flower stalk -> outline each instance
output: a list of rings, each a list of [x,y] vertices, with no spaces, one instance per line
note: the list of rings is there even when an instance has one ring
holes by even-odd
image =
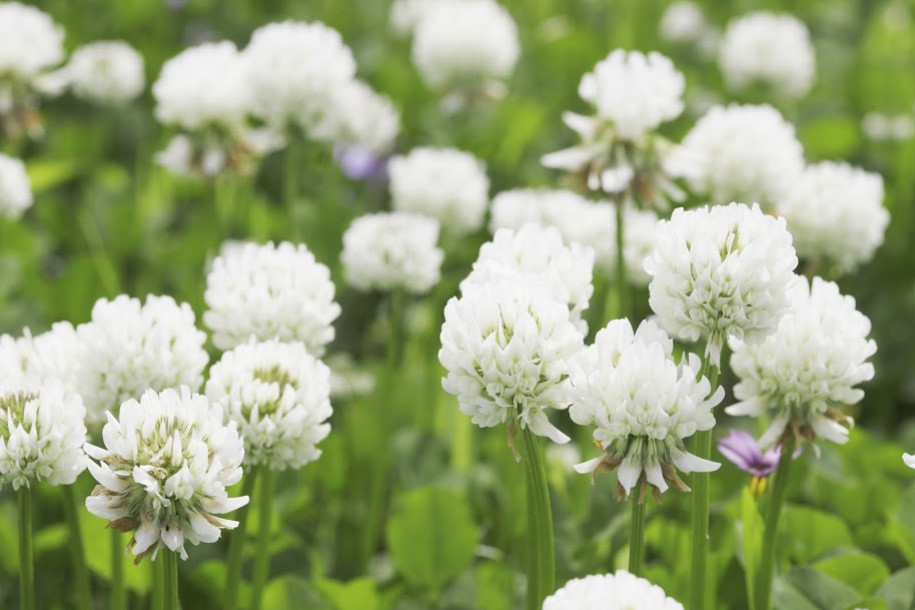
[[[120,531],[116,529],[112,528],[110,532],[111,566],[111,583],[110,606],[110,610],[127,610],[127,595],[124,570],[124,560],[125,548]]]
[[[628,298],[628,282],[625,257],[624,256],[625,241],[624,232],[624,217],[623,202],[619,200],[614,203],[616,216],[616,275],[617,305],[618,309],[617,318],[628,318],[630,314]]]
[[[794,435],[788,434],[782,448],[781,455],[772,488],[765,519],[761,558],[755,588],[755,595],[756,599],[755,610],[770,610],[771,605],[772,582],[774,577],[775,559],[775,545],[780,515],[784,501],[795,445]]]
[[[29,486],[25,484],[18,492],[19,524],[19,555],[20,577],[20,610],[35,610],[34,571],[32,536],[32,505],[31,490]]]
[[[523,440],[523,461],[526,478],[526,500],[528,512],[527,585],[526,610],[540,610],[543,600],[555,590],[555,555],[552,516],[549,492],[541,449],[533,433],[527,427],[520,432]]]
[[[69,530],[69,545],[71,566],[73,571],[73,583],[77,605],[80,610],[91,610],[91,593],[88,569],[86,565],[84,545],[79,522],[79,513],[77,509],[77,499],[74,493],[72,485],[63,485],[62,489],[64,497],[63,502],[64,511]],[[83,502],[79,502],[80,507]]]
[[[255,558],[251,604],[251,610],[257,610],[261,608],[263,593],[268,580],[270,565],[270,530],[272,511],[274,479],[275,473],[267,467],[258,472],[259,484],[259,519],[258,536],[255,551]]]
[[[238,594],[241,578],[241,565],[246,536],[248,518],[239,520],[239,525],[230,536],[227,562],[226,581],[226,587],[223,607],[227,610],[235,610],[238,605]],[[242,496],[252,496],[257,473],[257,469],[252,469],[245,478],[242,487]]]
[[[178,581],[178,556],[176,552],[165,550],[163,553],[163,571],[164,575],[163,582],[163,596],[165,610],[179,610]]]
[[[645,532],[646,506],[645,499],[643,495],[639,493],[632,493],[630,498],[631,506],[630,539],[629,560],[628,571],[635,576],[642,576],[644,570],[645,550],[644,536]]]

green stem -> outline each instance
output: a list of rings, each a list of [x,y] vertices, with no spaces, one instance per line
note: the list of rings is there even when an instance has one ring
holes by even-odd
[[[762,553],[756,585],[756,610],[769,610],[770,604],[775,564],[775,545],[777,537],[778,524],[782,507],[784,502],[795,445],[794,437],[789,436],[788,440],[782,445],[780,461],[777,468],[765,519]]]
[[[90,253],[90,257],[106,292],[107,296],[114,296],[121,292],[120,283],[117,270],[108,252],[101,232],[90,211],[86,209],[77,214],[77,220]]]
[[[628,571],[634,575],[638,576],[642,576],[644,569],[645,547],[644,541],[645,527],[646,503],[639,493],[631,493],[631,525],[629,562]]]
[[[229,544],[226,577],[226,587],[223,608],[227,610],[235,610],[238,605],[238,594],[241,578],[241,566],[248,519],[238,519],[239,523],[238,527],[229,534]],[[242,487],[242,496],[251,497],[258,472],[258,468],[253,468],[245,478]]]
[[[111,587],[110,610],[127,610],[127,595],[124,571],[124,561],[125,549],[120,532],[115,529],[110,529],[111,558]]]
[[[523,460],[526,476],[526,500],[528,512],[527,587],[526,610],[540,610],[543,600],[555,591],[555,556],[550,496],[540,446],[534,434],[526,428],[521,432],[524,450]]]
[[[179,610],[178,580],[178,553],[167,550],[162,550],[163,560],[163,597],[165,610]]]
[[[73,583],[77,605],[80,610],[91,610],[91,593],[89,575],[86,564],[84,546],[79,521],[78,503],[72,485],[62,485],[64,511],[69,530],[69,539],[70,559],[73,572]]]
[[[624,234],[624,222],[623,203],[619,201],[615,203],[616,219],[616,282],[618,314],[618,318],[628,318],[629,314],[628,292],[629,290],[624,252],[625,241]]]
[[[691,575],[690,610],[705,610],[706,598],[706,580],[708,545],[710,495],[709,491],[710,473],[694,473],[692,479],[692,493],[693,499],[691,521]],[[698,431],[695,435],[694,455],[708,461],[711,457],[712,441],[712,430]],[[710,394],[716,391],[719,371],[705,357],[700,375],[707,377],[710,383]]]
[[[160,562],[150,562],[150,568],[152,572],[152,584],[150,592],[150,602],[151,610],[164,610],[164,560]]]
[[[20,610],[35,610],[34,572],[32,537],[32,508],[31,489],[27,486],[22,486],[18,493],[19,523],[19,556],[20,578]]]
[[[258,490],[259,514],[259,524],[257,542],[255,550],[255,558],[251,604],[251,610],[259,610],[261,606],[263,593],[268,580],[270,565],[270,530],[272,511],[274,472],[265,466],[258,474],[260,485]]]

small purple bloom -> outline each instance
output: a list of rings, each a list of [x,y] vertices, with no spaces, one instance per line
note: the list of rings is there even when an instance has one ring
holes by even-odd
[[[333,155],[345,175],[352,180],[360,180],[370,182],[380,182],[387,179],[387,172],[388,156],[378,154],[367,148],[356,145],[337,144],[334,148]]]
[[[780,457],[780,447],[772,448],[763,453],[760,449],[756,440],[753,436],[741,430],[731,429],[728,436],[719,441],[717,447],[720,453],[740,469],[758,478],[768,477],[776,471]]]

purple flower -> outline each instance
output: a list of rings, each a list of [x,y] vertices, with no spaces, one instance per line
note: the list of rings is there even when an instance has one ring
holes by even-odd
[[[727,437],[720,440],[717,446],[720,453],[740,469],[758,478],[768,477],[776,471],[780,457],[780,447],[772,448],[763,453],[760,449],[756,440],[753,436],[741,430],[731,429]]]
[[[384,155],[379,155],[367,148],[356,145],[337,144],[334,148],[333,156],[345,175],[352,180],[361,180],[371,182],[379,182],[387,179],[387,169],[388,157]]]

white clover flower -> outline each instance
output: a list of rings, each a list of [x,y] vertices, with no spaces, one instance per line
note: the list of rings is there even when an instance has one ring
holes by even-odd
[[[486,174],[484,165],[473,155],[454,149],[422,148],[413,149],[407,156],[394,156],[388,165],[390,180],[389,187],[393,208],[398,211],[422,214],[437,219],[445,231],[460,235],[475,231],[482,227],[488,203],[489,180]]]
[[[333,107],[335,111],[328,116],[325,121],[316,126],[312,132],[312,136],[319,140],[334,141],[341,144],[362,146],[376,153],[384,153],[391,149],[400,129],[400,120],[397,110],[388,98],[379,94],[366,84],[358,80],[354,80],[340,87],[333,92]]]
[[[224,405],[226,418],[236,424],[244,440],[246,465],[263,465],[272,470],[297,469],[319,458],[322,451],[315,446],[330,433],[330,424],[326,421],[333,412],[330,401],[330,369],[307,352],[303,344],[270,341],[242,344],[224,353],[220,360],[211,367],[205,393],[210,401]]]
[[[21,160],[0,153],[0,219],[14,220],[20,218],[27,209],[33,205],[33,199],[30,181],[24,164]]]
[[[787,195],[775,205],[777,213],[785,218],[799,257],[812,262],[833,265],[841,272],[853,271],[861,264],[869,261],[883,241],[885,230],[889,222],[889,214],[883,205],[884,192],[882,176],[843,163],[823,162],[808,167]]]
[[[549,422],[548,411],[568,408],[570,400],[570,385],[568,379],[570,360],[582,349],[583,338],[570,319],[567,305],[556,299],[548,284],[531,278],[515,278],[492,284],[469,285],[461,296],[452,298],[446,306],[438,358],[448,372],[442,384],[445,391],[458,397],[460,410],[471,417],[474,424],[484,428],[507,424],[510,436],[520,427],[563,444],[570,439]]]
[[[740,401],[725,410],[732,415],[767,416],[770,426],[758,443],[764,448],[779,442],[790,431],[801,441],[820,437],[839,443],[847,442],[848,430],[838,422],[852,422],[836,407],[857,404],[865,394],[855,386],[874,377],[874,366],[866,360],[876,352],[876,342],[867,338],[871,328],[870,319],[856,310],[854,298],[840,294],[837,284],[815,277],[810,285],[805,278],[799,278],[791,290],[791,310],[782,319],[776,331],[761,343],[751,344],[732,339],[731,368],[740,380],[734,387],[734,396]]]
[[[208,362],[208,355],[204,348],[205,334],[196,328],[194,312],[187,303],[178,304],[172,297],[148,295],[144,304],[139,299],[121,295],[112,300],[99,299],[93,307],[90,322],[79,325],[76,330],[79,341],[79,365],[76,386],[87,406],[89,425],[103,421],[105,411],[116,412],[119,405],[126,400],[140,396],[148,389],[160,391],[185,385],[197,390],[203,383],[203,372]]]
[[[592,278],[595,254],[591,248],[575,243],[565,246],[561,233],[556,228],[527,223],[517,230],[501,229],[496,231],[493,240],[483,245],[470,273],[460,285],[462,293],[472,285],[486,285],[517,277],[541,280],[548,285],[555,299],[569,306],[570,318],[583,335],[587,333],[587,324],[582,318],[583,312],[588,308],[594,289]]]
[[[637,142],[647,131],[654,130],[663,123],[676,118],[682,113],[684,106],[682,98],[686,81],[668,57],[656,52],[650,52],[647,56],[640,52],[615,49],[591,71],[582,77],[579,87],[579,94],[582,99],[594,105],[599,119],[611,123],[618,139]]]
[[[333,106],[335,94],[339,88],[346,86],[355,76],[356,64],[351,51],[337,31],[319,22],[285,21],[266,25],[256,30],[244,52],[248,83],[254,99],[256,115],[282,133],[291,125],[296,125],[307,132],[339,111]]]
[[[628,282],[634,285],[644,287],[650,283],[651,277],[645,270],[644,261],[654,252],[659,216],[652,210],[641,210],[632,206],[626,206],[623,211],[623,252]]]
[[[778,111],[767,105],[730,105],[726,107],[716,106],[703,116],[686,136],[682,145],[700,165],[700,170],[688,178],[691,188],[715,201],[758,201],[766,210],[783,198],[804,169],[803,149],[796,137],[794,127],[784,119]]]
[[[215,259],[207,276],[207,287],[204,297],[209,309],[203,315],[204,324],[212,331],[212,341],[216,347],[226,350],[248,341],[251,335],[260,340],[302,341],[311,354],[322,356],[326,345],[334,338],[333,321],[339,316],[341,308],[334,300],[335,288],[328,268],[317,261],[306,246],[283,242],[276,246],[271,242],[264,245],[249,243],[239,250]]]
[[[41,78],[41,87],[57,93],[69,87],[76,97],[95,103],[108,104],[118,104],[127,102],[139,96],[143,91],[145,85],[144,64],[143,57],[130,45],[123,41],[98,41],[81,46],[74,50],[66,66]]]
[[[510,77],[520,54],[517,26],[509,13],[494,0],[441,0],[432,3],[422,14],[415,27],[411,54],[413,62],[423,79],[430,87],[443,90],[454,89],[485,90],[492,85]]]
[[[107,527],[134,533],[128,545],[138,562],[148,555],[154,560],[160,548],[178,552],[183,560],[187,558],[185,544],[213,543],[219,539],[222,529],[234,529],[239,523],[215,516],[233,511],[248,503],[248,496],[229,498],[226,489],[241,480],[244,446],[233,420],[225,425],[223,407],[183,386],[177,391],[169,389],[159,393],[149,389],[139,400],[131,399],[121,405],[118,419],[109,412],[103,432],[104,448],[86,444],[85,450],[98,464],[91,461],[88,468],[98,484],[85,502],[90,513],[110,521]]]
[[[252,107],[251,88],[239,53],[234,44],[228,41],[203,44],[186,49],[165,63],[152,89],[156,102],[155,116],[162,124],[179,126],[191,132],[214,128],[232,133],[242,131]]]
[[[0,81],[6,78],[23,83],[30,83],[39,73],[60,63],[64,57],[63,41],[65,33],[48,14],[34,7],[17,2],[0,2],[0,76]],[[0,84],[0,93],[4,88]]]
[[[667,596],[663,589],[644,578],[637,577],[624,570],[619,570],[613,574],[593,575],[571,580],[553,594],[544,600],[543,610],[683,610],[682,604]]]
[[[391,27],[397,35],[404,38],[412,35],[416,27],[428,11],[435,9],[435,4],[441,0],[394,0],[390,7],[389,20]]]
[[[694,2],[686,0],[679,0],[670,4],[665,10],[661,17],[659,24],[659,32],[662,39],[675,44],[688,44],[701,43],[703,39],[711,33],[711,29],[700,7]]]
[[[742,90],[754,84],[761,84],[769,87],[787,98],[798,98],[807,93],[812,85],[815,73],[815,56],[808,29],[804,23],[791,15],[763,11],[748,14],[732,20],[727,26],[719,47],[719,65],[727,85],[734,90]]]
[[[720,351],[728,337],[756,343],[773,333],[790,306],[788,295],[798,260],[784,219],[764,215],[756,204],[751,207],[737,202],[729,205],[675,210],[671,219],[657,224],[656,249],[645,262],[645,269],[652,278],[649,287],[649,302],[662,327],[680,340],[693,341],[707,340],[706,353],[715,365],[719,365]]]
[[[61,383],[66,389],[75,391],[80,367],[80,344],[75,328],[68,322],[58,322],[53,324],[51,330],[33,337],[29,328],[24,329],[22,337],[14,338],[8,335],[0,335],[0,379],[13,380],[29,379],[43,383],[52,381]]]
[[[903,460],[906,465],[911,468],[915,469],[915,455],[905,453],[903,456]]]
[[[29,487],[36,482],[47,482],[53,485],[71,485],[87,466],[87,461],[83,448],[87,438],[85,422],[85,408],[79,395],[66,389],[59,381],[22,380],[18,382],[0,381],[0,489],[9,483],[16,490],[23,486]]]
[[[673,358],[673,341],[652,321],[644,321],[635,332],[627,319],[612,321],[596,335],[594,344],[584,349],[573,362],[570,377],[573,390],[570,416],[578,425],[595,426],[593,438],[605,450],[602,456],[575,467],[581,473],[618,469],[619,494],[627,497],[637,485],[641,502],[647,486],[651,486],[656,495],[667,490],[668,482],[684,492],[690,489],[675,472],[708,472],[716,470],[720,465],[687,453],[682,441],[697,432],[712,429],[716,423],[711,409],[723,400],[724,388],[719,388],[711,395],[711,385],[704,376],[700,376],[701,359],[693,354],[685,354],[678,365]]]
[[[401,290],[415,294],[425,293],[438,283],[444,254],[437,246],[439,227],[437,220],[405,212],[382,212],[362,216],[355,219],[343,235],[343,245],[341,259],[347,283],[360,290],[380,290],[384,291]]]

